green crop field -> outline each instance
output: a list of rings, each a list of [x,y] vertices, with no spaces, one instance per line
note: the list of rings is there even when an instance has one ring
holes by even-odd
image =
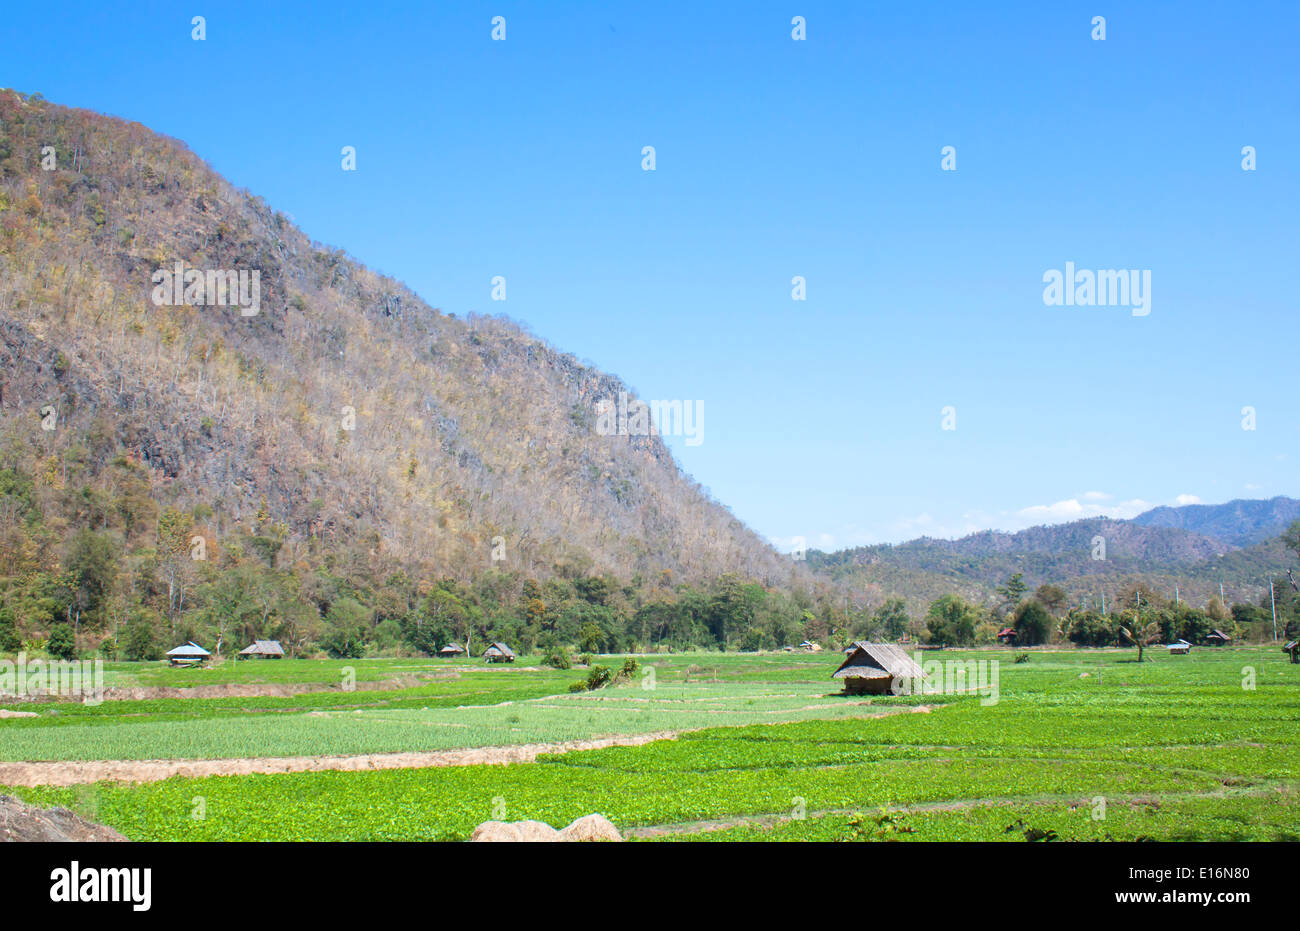
[[[1274,648],[1236,648],[1135,663],[1133,651],[1033,651],[1025,664],[1000,651],[935,651],[927,661],[998,661],[998,694],[941,694],[844,698],[829,676],[840,657],[826,654],[703,654],[640,658],[643,667],[626,685],[573,694],[567,688],[587,671],[533,668],[525,657],[515,668],[413,660],[357,661],[358,682],[413,677],[407,687],[255,697],[151,698],[86,706],[69,703],[9,704],[39,715],[0,720],[0,761],[195,759],[365,754],[471,748],[671,732],[677,739],[541,756],[532,763],[178,778],[148,783],[0,789],[37,803],[65,805],[140,840],[463,840],[481,821],[539,819],[558,826],[592,811],[606,815],[630,838],[662,840],[934,840],[1115,839],[1300,839],[1300,742],[1300,669]],[[241,663],[223,682],[336,682],[345,663]],[[113,673],[168,686],[191,671],[128,670],[121,663]],[[621,657],[598,660],[616,669]]]

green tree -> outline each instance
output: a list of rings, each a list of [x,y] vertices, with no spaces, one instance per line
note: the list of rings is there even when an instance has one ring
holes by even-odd
[[[1045,606],[1035,598],[1022,603],[1016,610],[1013,620],[1013,626],[1016,632],[1016,645],[1035,645],[1047,642],[1053,629],[1053,618]]]
[[[975,627],[979,619],[979,611],[957,595],[949,594],[941,597],[931,604],[926,617],[926,627],[929,642],[949,647],[973,644]]]
[[[996,588],[996,592],[1002,597],[1000,606],[1004,612],[1009,613],[1017,607],[1027,590],[1027,586],[1023,580],[1022,573],[1017,572],[1010,577],[1005,584]]]
[[[55,624],[50,633],[46,648],[48,653],[55,658],[71,660],[76,656],[76,647],[75,636],[71,625],[67,623]]]

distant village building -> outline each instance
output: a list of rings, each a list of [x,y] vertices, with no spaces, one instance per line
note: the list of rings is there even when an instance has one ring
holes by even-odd
[[[1217,628],[1211,631],[1205,638],[1208,644],[1218,646],[1225,645],[1231,642],[1232,638]]]
[[[252,644],[240,651],[238,655],[242,657],[255,657],[276,659],[285,657],[284,651],[279,641],[271,640],[257,640]]]
[[[820,652],[823,648],[818,644],[807,640],[803,640],[799,646],[803,649],[809,652]]]
[[[1171,655],[1185,655],[1190,652],[1191,646],[1189,642],[1180,639],[1179,641],[1167,645],[1167,649]]]
[[[212,655],[206,650],[191,641],[186,644],[179,646],[167,651],[167,656],[171,665],[176,666],[199,665],[206,661]]]
[[[450,642],[438,651],[438,656],[444,658],[454,658],[465,654],[465,649],[455,642]]]
[[[832,674],[832,678],[843,679],[845,694],[882,694],[892,691],[897,680],[903,678],[918,680],[924,678],[924,671],[897,645],[859,641],[852,645],[851,651],[841,666]]]
[[[500,662],[513,662],[516,657],[515,653],[505,644],[501,642],[495,642],[483,653],[483,658],[493,663]]]
[[[1016,637],[1016,632],[1014,628],[1010,627],[1005,627],[996,634],[996,639],[1001,643],[1008,645],[1014,644]]]

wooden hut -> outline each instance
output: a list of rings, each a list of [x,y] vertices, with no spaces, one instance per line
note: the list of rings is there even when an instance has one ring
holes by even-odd
[[[1211,645],[1220,646],[1225,645],[1231,642],[1233,638],[1216,628],[1206,635],[1206,641]]]
[[[996,638],[999,642],[1008,645],[1014,644],[1016,637],[1016,632],[1014,628],[1010,627],[1005,627],[997,633]]]
[[[271,640],[257,640],[252,644],[240,651],[238,655],[245,658],[258,657],[266,659],[276,659],[283,658],[285,654],[282,646],[279,641]]]
[[[1170,655],[1187,655],[1190,651],[1191,645],[1189,642],[1180,639],[1179,641],[1166,645]]]
[[[437,655],[442,658],[454,658],[465,654],[465,649],[455,642],[450,642],[439,650]]]
[[[1293,640],[1283,645],[1283,651],[1289,655],[1291,664],[1300,664],[1300,640]]]
[[[899,678],[914,680],[924,679],[924,671],[906,653],[900,646],[860,641],[853,644],[853,649],[840,667],[832,674],[832,678],[843,679],[845,694],[884,694],[893,690]]]
[[[505,644],[501,642],[495,642],[484,652],[483,657],[490,662],[513,662],[516,657],[515,653]]]
[[[809,652],[820,652],[822,647],[818,644],[808,640],[803,640],[799,646],[802,649]]]
[[[200,665],[211,657],[211,653],[191,641],[186,644],[179,646],[167,651],[167,656],[171,665],[176,666],[185,666]]]

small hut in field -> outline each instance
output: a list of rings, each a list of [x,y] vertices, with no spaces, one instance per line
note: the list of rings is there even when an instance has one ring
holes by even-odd
[[[200,665],[211,657],[211,653],[191,641],[186,644],[179,646],[167,651],[167,656],[171,665],[176,666],[185,666]]]
[[[1229,643],[1233,640],[1229,635],[1216,628],[1211,631],[1205,638],[1210,645],[1221,646]]]
[[[1008,645],[1014,644],[1016,637],[1016,632],[1014,628],[1010,627],[1005,627],[997,633],[996,638],[999,642]]]
[[[442,658],[451,659],[465,654],[465,649],[455,642],[450,642],[439,650],[437,655]]]
[[[1190,651],[1191,645],[1189,642],[1180,639],[1179,641],[1166,645],[1170,655],[1187,655]]]
[[[798,646],[802,649],[808,652],[820,652],[823,648],[818,644],[809,640],[805,640]]]
[[[284,650],[279,641],[271,640],[257,640],[252,644],[240,651],[238,655],[244,658],[259,657],[265,659],[279,659],[284,657]]]
[[[884,694],[893,690],[898,679],[919,680],[925,677],[920,666],[911,659],[901,647],[894,645],[858,641],[840,667],[832,674],[832,678],[844,680],[844,694]]]
[[[1291,664],[1300,664],[1300,640],[1292,640],[1283,646],[1283,652],[1289,654]]]
[[[513,662],[516,657],[515,653],[505,644],[501,642],[495,642],[484,652],[483,656],[487,661],[495,663],[500,662]]]

